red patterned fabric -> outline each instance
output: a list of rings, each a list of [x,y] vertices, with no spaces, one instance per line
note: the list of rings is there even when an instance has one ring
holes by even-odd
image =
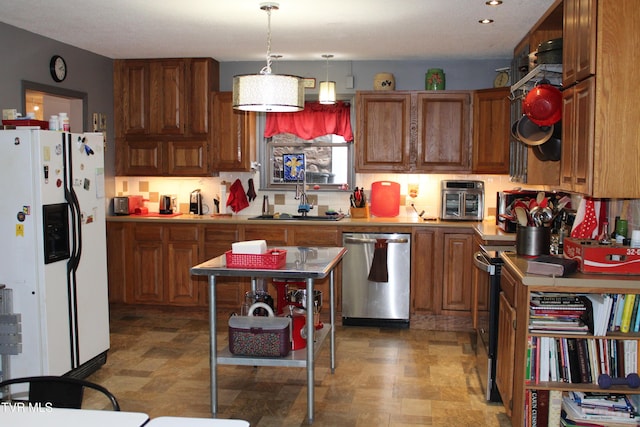
[[[601,206],[599,201],[589,198],[584,198],[581,202],[579,206],[571,233],[571,237],[587,239],[594,239],[598,237],[599,233],[599,219]]]
[[[343,136],[346,141],[350,142],[354,140],[350,119],[350,103],[338,102],[332,105],[326,105],[315,102],[306,102],[304,111],[289,113],[267,113],[264,136],[268,138],[281,133],[288,133],[293,134],[305,140],[309,140],[329,134],[334,134]]]

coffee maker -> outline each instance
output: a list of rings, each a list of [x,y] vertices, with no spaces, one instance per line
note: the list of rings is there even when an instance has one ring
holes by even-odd
[[[189,214],[203,215],[202,204],[202,195],[200,189],[195,189],[197,190],[192,191],[190,195],[190,203]]]

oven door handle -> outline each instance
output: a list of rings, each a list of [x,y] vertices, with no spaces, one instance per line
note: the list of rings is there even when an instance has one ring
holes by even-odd
[[[473,261],[475,266],[482,271],[489,273],[491,275],[495,275],[495,266],[490,263],[486,258],[481,251],[474,252]]]

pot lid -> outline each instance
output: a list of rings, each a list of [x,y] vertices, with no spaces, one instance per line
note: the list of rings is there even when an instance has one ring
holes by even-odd
[[[553,125],[549,126],[539,126],[533,122],[526,116],[522,116],[518,122],[517,130],[519,138],[522,142],[528,145],[534,146],[542,144],[550,139],[553,133],[554,127]]]

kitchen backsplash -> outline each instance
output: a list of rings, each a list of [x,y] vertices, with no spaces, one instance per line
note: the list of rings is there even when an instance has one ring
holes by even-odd
[[[238,178],[247,192],[248,188],[248,180],[253,178],[257,197],[247,208],[239,212],[240,215],[257,215],[261,213],[263,196],[268,195],[273,211],[283,213],[297,213],[298,201],[294,199],[294,191],[269,191],[259,189],[259,173],[221,173],[219,177],[209,178],[116,177],[116,196],[141,195],[147,200],[146,205],[150,212],[158,212],[158,200],[160,195],[171,195],[176,197],[178,209],[184,213],[188,213],[190,193],[196,189],[201,189],[203,195],[204,211],[212,214],[214,207],[213,199],[217,196],[221,197],[221,212],[232,212],[226,209],[227,187]],[[440,181],[447,179],[470,179],[469,175],[419,175],[397,174],[357,174],[356,183],[358,187],[364,187],[366,196],[368,196],[372,183],[378,181],[394,181],[400,183],[402,196],[400,215],[409,217],[417,215],[411,206],[412,202],[418,212],[425,211],[424,217],[438,217],[440,210]],[[352,191],[332,191],[328,192],[309,190],[307,195],[318,197],[311,215],[322,214],[327,208],[347,213],[349,209],[349,196]],[[505,175],[473,175],[473,179],[485,181],[485,217],[495,215],[496,195],[498,191],[518,187]],[[418,189],[417,197],[411,199],[408,195],[408,186]],[[542,189],[538,186],[527,186],[527,188]]]
[[[228,194],[228,188],[236,179],[240,180],[246,192],[249,188],[248,180],[253,178],[257,198],[238,214],[251,216],[261,214],[263,196],[268,194],[271,207],[274,212],[296,214],[298,204],[293,191],[260,190],[259,173],[220,173],[220,177],[186,178],[138,177],[116,177],[116,196],[142,195],[150,212],[158,212],[159,195],[171,195],[176,197],[178,210],[186,214],[189,210],[189,194],[196,189],[201,189],[203,197],[204,213],[214,213],[214,197],[221,197],[221,213],[232,212],[226,205]],[[381,174],[356,174],[356,183],[358,187],[364,187],[367,197],[373,182],[380,181],[394,181],[400,183],[402,192],[400,216],[409,217],[418,216],[411,206],[412,202],[418,212],[425,211],[423,218],[440,217],[440,181],[448,179],[469,179],[480,180],[485,183],[485,220],[495,216],[496,198],[497,192],[516,188],[522,185],[510,181],[508,175],[489,175]],[[310,190],[306,193],[310,196],[317,196],[317,201],[310,215],[323,214],[325,210],[330,209],[347,213],[349,209],[349,197],[351,191],[339,192],[335,191],[327,192]],[[640,200],[631,200],[626,215],[629,222],[629,230],[640,229]],[[614,200],[609,203],[610,228],[613,228],[614,217],[621,215],[622,201]],[[408,186],[418,190],[415,198],[408,197]],[[549,189],[541,186],[524,185],[523,188],[537,190]],[[578,206],[581,197],[575,195],[573,199],[574,208]]]

